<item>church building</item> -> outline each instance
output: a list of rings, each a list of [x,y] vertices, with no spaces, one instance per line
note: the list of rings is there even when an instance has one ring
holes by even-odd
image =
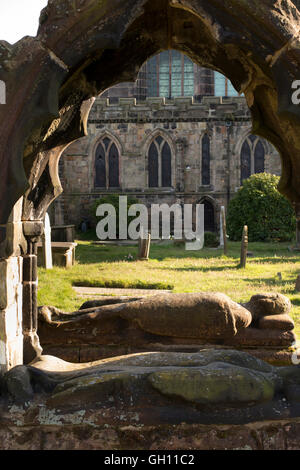
[[[182,53],[175,50],[167,50],[149,59],[143,66],[135,83],[121,83],[109,89],[97,98],[89,116],[87,136],[70,145],[60,159],[60,175],[64,191],[63,195],[55,202],[50,213],[53,225],[74,224],[78,226],[90,217],[91,208],[96,201],[109,194],[131,195],[148,206],[154,203],[171,205],[175,203],[203,203],[205,208],[205,231],[214,232],[218,230],[221,205],[226,207],[245,179],[255,173],[266,172],[281,175],[281,164],[279,154],[268,141],[251,134],[251,117],[245,98],[237,93],[230,81],[218,72],[200,67]]]

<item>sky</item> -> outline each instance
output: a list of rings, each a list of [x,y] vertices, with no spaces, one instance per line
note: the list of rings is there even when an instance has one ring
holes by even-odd
[[[47,4],[49,0],[0,0],[0,40],[5,40],[10,43],[13,44],[22,38],[27,35],[32,36],[36,36],[38,28],[39,17],[41,11]]]

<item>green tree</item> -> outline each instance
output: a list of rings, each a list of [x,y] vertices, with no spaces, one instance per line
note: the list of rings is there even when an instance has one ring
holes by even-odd
[[[236,241],[241,239],[244,224],[249,226],[249,242],[260,241],[291,241],[295,236],[296,222],[293,208],[287,199],[279,193],[277,187],[280,179],[278,176],[266,173],[262,173],[253,175],[243,182],[243,186],[239,190],[230,202],[228,209],[227,224],[228,234],[231,240]]]

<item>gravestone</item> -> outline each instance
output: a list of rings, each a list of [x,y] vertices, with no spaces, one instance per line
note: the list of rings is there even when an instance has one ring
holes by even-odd
[[[144,236],[144,231],[142,231],[141,236],[139,240],[138,253],[138,259],[142,261],[148,261],[149,259],[150,248],[151,242],[151,234],[149,233],[145,235]]]
[[[51,236],[51,230],[50,219],[48,214],[47,212],[45,217],[44,224],[44,233],[42,237],[43,251],[43,266],[47,269],[52,269],[53,267],[52,257]]]
[[[240,265],[241,268],[245,268],[246,266],[247,260],[248,242],[248,226],[244,226],[242,238],[241,252]]]

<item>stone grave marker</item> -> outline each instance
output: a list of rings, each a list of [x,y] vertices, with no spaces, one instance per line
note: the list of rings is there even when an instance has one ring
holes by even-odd
[[[43,251],[43,257],[44,267],[47,269],[52,269],[53,267],[52,255],[51,238],[51,230],[50,219],[48,214],[47,212],[45,217],[44,224],[44,233],[42,237]]]

